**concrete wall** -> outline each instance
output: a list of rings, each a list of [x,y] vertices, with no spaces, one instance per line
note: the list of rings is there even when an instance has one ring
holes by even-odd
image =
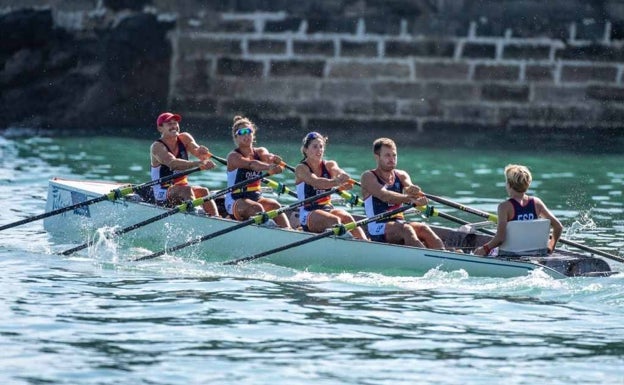
[[[617,151],[622,149],[624,106],[624,1],[530,0],[331,0],[309,1],[265,0],[195,1],[172,2],[163,0],[125,1],[73,1],[44,2],[53,6],[56,23],[73,30],[91,29],[98,11],[100,20],[115,15],[145,12],[157,15],[160,20],[176,20],[176,27],[169,32],[172,56],[166,109],[172,109],[185,116],[185,122],[219,136],[227,135],[232,116],[245,113],[272,132],[299,135],[309,130],[319,130],[339,138],[368,140],[383,133],[413,142],[477,145],[485,133],[507,141],[534,139],[538,148],[577,142]],[[43,2],[25,1],[14,2],[24,6]]]

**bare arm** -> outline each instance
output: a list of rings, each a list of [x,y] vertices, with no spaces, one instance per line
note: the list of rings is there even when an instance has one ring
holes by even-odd
[[[268,161],[271,159],[276,159],[264,148],[258,148],[257,150],[260,160],[244,156],[236,151],[231,151],[227,158],[227,169],[230,171],[241,168],[242,169],[248,169],[254,171],[269,171],[274,174],[283,172],[283,168],[277,164]]]
[[[361,189],[364,199],[366,199],[370,196],[373,196],[383,201],[391,204],[414,203],[414,198],[406,194],[396,192],[387,190],[377,179],[376,175],[371,171],[365,171],[361,177]]]
[[[548,251],[550,254],[555,250],[556,244],[560,238],[563,230],[563,227],[561,223],[550,211],[546,206],[541,199],[534,197],[536,208],[537,213],[539,217],[545,218],[550,220],[550,223],[553,230],[551,239],[549,240]]]
[[[344,188],[349,188],[352,186],[347,183],[350,179],[349,175],[339,168],[336,162],[332,161],[327,161],[326,164],[328,170],[331,177],[329,178],[320,177],[315,174],[304,164],[300,164],[295,168],[296,184],[303,182],[317,189],[329,189],[335,187],[345,185]]]
[[[497,210],[498,219],[497,226],[497,230],[495,235],[492,240],[491,240],[482,246],[475,249],[474,254],[479,255],[485,255],[489,254],[490,250],[502,244],[505,239],[506,235],[506,228],[510,211],[514,209],[509,202],[507,201],[500,203]]]
[[[195,167],[202,167],[202,169],[212,168],[214,165],[213,163],[212,167],[204,161],[191,161],[177,158],[167,149],[165,145],[159,142],[154,142],[151,147],[150,151],[151,155],[151,162],[152,166],[164,165],[173,170],[184,170]]]

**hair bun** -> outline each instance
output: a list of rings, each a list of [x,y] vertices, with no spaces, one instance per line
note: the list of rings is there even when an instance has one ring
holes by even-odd
[[[238,115],[233,118],[233,122],[236,123],[236,122],[244,119],[245,118],[239,115]]]

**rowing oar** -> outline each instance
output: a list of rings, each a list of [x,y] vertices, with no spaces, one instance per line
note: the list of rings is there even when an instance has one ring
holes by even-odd
[[[244,221],[237,224],[212,233],[160,251],[152,254],[135,259],[134,261],[140,261],[155,258],[165,254],[179,250],[184,248],[231,232],[250,225],[255,224],[259,225],[265,223],[270,219],[274,219],[279,215],[288,211],[337,192],[339,191],[335,188],[305,199],[284,207],[255,215]]]
[[[460,210],[474,214],[487,219],[489,221],[496,223],[498,222],[498,216],[494,214],[489,213],[473,208],[464,206],[458,203],[433,195],[425,194],[428,198],[438,202]],[[624,263],[624,258],[599,250],[579,243],[562,238],[558,240],[563,244],[575,247],[579,249],[617,261]]]
[[[497,223],[497,216],[477,209],[465,206],[453,201],[434,195],[425,193],[424,195],[429,199],[448,206],[467,212],[483,217],[492,222]]]
[[[108,193],[101,196],[68,206],[57,209],[47,212],[15,222],[1,226],[0,227],[0,231],[38,220],[42,219],[73,210],[96,203],[104,201],[113,201],[120,198],[148,187],[163,183],[167,181],[187,175],[200,170],[199,166],[187,170],[141,184],[122,187],[112,190]]]
[[[376,215],[372,217],[349,223],[336,225],[329,229],[323,232],[305,239],[282,246],[257,254],[229,261],[223,263],[226,265],[233,265],[254,260],[282,251],[296,247],[324,238],[329,237],[333,235],[338,236],[344,235],[346,232],[351,231],[356,228],[367,224],[371,222],[377,221],[385,219],[414,207],[413,205],[405,205],[393,210]]]
[[[112,234],[114,236],[124,234],[136,229],[181,212],[186,212],[195,207],[221,196],[225,195],[234,190],[241,188],[250,183],[263,178],[268,175],[268,173],[264,173],[264,174],[242,181],[227,188],[206,196],[185,202],[161,214],[121,229],[115,229]],[[64,255],[69,255],[75,252],[91,246],[95,240],[91,240],[83,244],[64,251],[59,254]]]

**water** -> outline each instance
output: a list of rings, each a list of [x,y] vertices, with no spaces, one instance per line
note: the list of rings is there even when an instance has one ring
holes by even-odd
[[[373,274],[323,274],[297,271],[261,263],[229,267],[169,256],[144,263],[127,263],[108,254],[79,253],[69,258],[50,253],[58,246],[47,235],[38,221],[0,232],[0,381],[4,384],[204,384],[208,383],[231,384],[499,384],[503,378],[509,384],[624,384],[624,273],[606,278],[573,278],[556,281],[540,273],[512,279],[468,277],[462,270],[446,273],[434,270],[420,277],[396,277]],[[425,190],[492,213],[504,195],[502,169],[509,162],[529,164],[535,175],[533,189],[564,222],[568,238],[614,254],[624,255],[623,155],[532,154],[399,148],[399,162]],[[49,177],[55,176],[140,182],[147,180],[148,141],[116,138],[32,139],[0,139],[0,225],[43,212]],[[373,164],[368,148],[329,143],[328,153],[356,177]],[[226,179],[222,169],[192,175],[192,179],[213,189],[223,188]],[[297,145],[271,142],[270,147],[293,165],[299,158]],[[232,144],[225,142],[210,145],[214,153],[224,157]],[[480,219],[437,205],[438,209],[471,220]],[[609,262],[614,270],[624,272],[622,264]],[[284,174],[282,182],[292,182],[292,175]]]

